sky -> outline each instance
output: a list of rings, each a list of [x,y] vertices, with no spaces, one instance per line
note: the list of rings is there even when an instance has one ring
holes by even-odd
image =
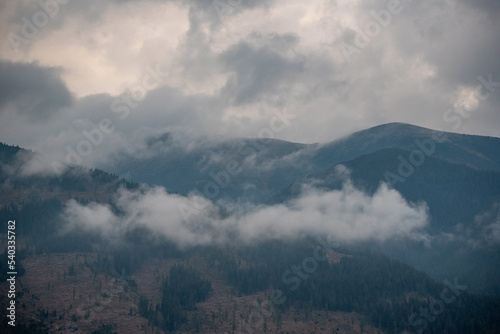
[[[188,137],[204,136],[221,138],[265,136],[302,143],[327,142],[365,128],[388,122],[402,122],[448,131],[500,137],[500,3],[496,0],[391,1],[331,0],[300,1],[290,0],[68,0],[0,1],[0,141],[32,149],[57,158],[64,157],[68,145],[74,147],[87,138],[94,144],[92,156],[86,161],[89,166],[116,151],[130,149],[146,138],[167,132],[183,134]]]

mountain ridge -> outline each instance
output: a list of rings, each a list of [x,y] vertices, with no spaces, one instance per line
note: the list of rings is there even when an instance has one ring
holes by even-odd
[[[386,148],[398,148],[411,151],[420,149],[418,142],[433,146],[432,156],[451,162],[463,164],[479,169],[500,171],[500,138],[465,135],[443,132],[441,138],[444,142],[438,142],[432,139],[434,135],[442,133],[437,131],[403,123],[389,123],[359,131],[326,144],[301,144],[272,139],[238,139],[212,144],[206,141],[199,148],[195,147],[188,151],[178,148],[169,155],[168,147],[164,152],[160,150],[143,159],[132,155],[122,154],[114,164],[98,166],[100,168],[128,178],[136,182],[165,186],[168,191],[186,195],[193,191],[203,194],[204,188],[208,183],[216,181],[210,174],[225,173],[228,162],[235,161],[242,170],[231,177],[230,185],[221,190],[219,198],[247,200],[256,203],[262,203],[299,178],[307,174],[316,173],[338,163]]]

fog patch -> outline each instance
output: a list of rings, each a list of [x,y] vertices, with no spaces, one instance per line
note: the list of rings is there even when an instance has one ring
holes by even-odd
[[[371,196],[354,187],[350,181],[346,181],[341,190],[325,191],[309,186],[304,187],[301,196],[287,203],[268,206],[258,206],[239,204],[229,204],[224,208],[197,195],[191,195],[187,197],[170,194],[160,187],[138,191],[120,190],[113,203],[113,209],[110,205],[93,203],[84,205],[72,200],[67,202],[62,216],[68,229],[78,226],[84,230],[98,232],[110,237],[120,237],[136,227],[145,227],[175,243],[182,248],[194,246],[238,242],[250,243],[258,240],[277,238],[296,238],[307,235],[328,235],[330,239],[341,242],[382,241],[398,238],[410,238],[414,240],[421,240],[422,230],[428,223],[428,209],[424,203],[415,204],[409,203],[395,190],[384,184]],[[192,214],[186,216],[185,208],[191,208]]]

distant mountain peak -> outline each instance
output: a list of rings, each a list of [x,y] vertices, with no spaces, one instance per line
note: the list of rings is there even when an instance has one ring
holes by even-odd
[[[430,136],[435,130],[411,124],[399,122],[392,122],[379,125],[363,130],[354,133],[350,136],[364,133],[369,134],[377,136],[398,135],[402,135],[407,136],[409,135],[421,137],[422,136]]]

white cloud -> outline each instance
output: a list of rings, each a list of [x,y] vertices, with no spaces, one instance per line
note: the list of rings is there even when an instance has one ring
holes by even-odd
[[[329,235],[331,239],[342,242],[354,242],[372,240],[381,242],[393,238],[406,238],[421,239],[422,230],[428,222],[426,204],[413,205],[409,203],[396,191],[383,184],[374,195],[370,196],[355,188],[347,180],[342,189],[326,192],[310,187],[305,189],[301,196],[289,203],[270,206],[238,208],[238,212],[226,218],[220,217],[218,208],[214,204],[194,195],[188,198],[166,193],[162,188],[156,188],[141,192],[120,191],[115,203],[122,214],[113,214],[107,205],[95,204],[81,205],[72,200],[67,204],[63,216],[70,226],[77,226],[115,236],[123,235],[126,231],[136,226],[142,226],[162,235],[182,247],[202,245],[238,240],[245,242],[250,242],[267,238],[294,238],[308,234],[313,235]]]
[[[305,189],[301,196],[286,205],[279,205],[262,208],[242,218],[240,226],[243,235],[250,238],[254,238],[266,236],[289,237],[310,233],[320,235],[328,234],[333,239],[346,242],[372,240],[383,241],[387,239],[412,236],[412,233],[424,227],[427,223],[427,210],[425,204],[409,205],[397,191],[388,188],[384,183],[372,197],[353,187],[350,182],[346,182],[341,190],[336,190],[327,192],[313,188]]]
[[[195,196],[188,198],[166,193],[163,188],[156,188],[143,191],[132,192],[121,189],[116,199],[116,205],[122,212],[118,214],[113,213],[108,205],[92,203],[88,205],[82,205],[72,200],[67,203],[62,217],[67,223],[68,230],[77,226],[89,231],[97,231],[108,237],[119,238],[132,228],[140,226],[148,228],[154,232],[161,234],[181,247],[211,244],[222,240],[228,235],[219,233],[227,230],[226,222],[217,220],[214,216],[217,208],[203,198]],[[187,221],[183,218],[180,208],[194,205],[192,203],[199,203],[203,208],[203,215],[199,215],[195,219]]]

